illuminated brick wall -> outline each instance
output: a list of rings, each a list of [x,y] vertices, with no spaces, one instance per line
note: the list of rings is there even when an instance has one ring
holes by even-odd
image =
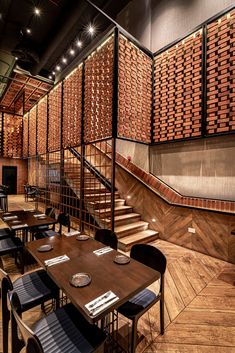
[[[29,118],[29,156],[35,156],[36,154],[36,147],[37,125],[37,106],[36,106],[30,111]]]
[[[47,152],[47,96],[46,96],[38,102],[38,110],[37,129],[37,150],[38,154],[43,154]]]
[[[99,47],[89,56],[85,62],[85,95],[84,118],[84,139],[85,143],[107,138],[112,136],[112,112],[113,90],[113,69],[114,37],[112,36]]]
[[[74,147],[72,146],[77,146],[81,144],[81,130],[82,108],[82,65],[81,65],[76,69],[64,80],[63,95],[63,147],[65,148],[69,146]]]
[[[6,157],[22,157],[22,148],[23,143],[22,139],[23,133],[23,121],[22,117],[17,116],[9,114],[4,114],[3,135],[3,156]]]
[[[155,57],[154,70],[154,142],[173,140],[201,136],[201,119],[202,111],[201,107],[202,101],[202,36],[201,31],[198,31],[168,49]]]
[[[118,136],[130,139],[135,141],[139,141],[147,143],[151,143],[151,118],[152,96],[152,59],[122,35],[120,35],[119,46],[119,62],[118,85]]]
[[[61,118],[62,108],[61,104],[62,96],[62,85],[60,82],[55,88],[50,91],[49,96],[49,113],[48,120],[49,118],[48,135],[48,148],[49,152],[56,151],[60,150],[61,146]]]
[[[23,157],[26,158],[28,157],[28,147],[29,139],[28,141],[29,127],[29,115],[28,113],[24,115],[23,120]]]
[[[235,64],[235,48],[234,44],[235,40],[235,10],[208,25],[207,44],[207,134],[210,134],[228,132],[235,130]]]

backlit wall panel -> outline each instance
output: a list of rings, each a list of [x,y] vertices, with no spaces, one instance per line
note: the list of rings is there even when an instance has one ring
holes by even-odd
[[[110,137],[112,136],[112,114],[113,92],[113,71],[114,37],[112,36],[99,47],[89,56],[85,62],[85,89],[84,122],[84,142],[86,143]]]
[[[29,139],[28,141],[29,127],[29,115],[28,113],[24,115],[23,120],[23,157],[26,158],[28,157],[28,147]]]
[[[22,142],[23,126],[22,117],[17,116],[9,114],[4,114],[3,136],[4,137],[3,156],[6,157],[22,157]]]
[[[81,144],[81,131],[82,109],[82,65],[81,65],[76,69],[64,80],[63,95],[63,147],[65,148],[69,146],[73,147]]]
[[[38,110],[37,129],[37,150],[38,154],[43,154],[47,152],[47,96],[45,96],[38,104]]]
[[[57,151],[60,150],[61,146],[61,119],[62,107],[61,103],[62,99],[62,83],[59,83],[55,88],[50,91],[49,96],[49,113],[48,120],[49,118],[48,131],[48,148],[49,152]]]
[[[228,132],[235,130],[235,50],[235,11],[233,11],[220,18],[220,19],[208,25],[207,34],[207,134],[221,133]]]
[[[29,116],[29,156],[31,156],[31,157],[36,155],[36,145],[37,127],[37,106],[36,106],[30,111]]]
[[[119,47],[119,61],[118,84],[118,136],[130,139],[135,141],[139,141],[147,143],[151,143],[151,118],[152,96],[152,59],[148,56],[125,37],[120,34]]]
[[[154,129],[153,134],[154,138],[154,142],[166,141],[201,136],[202,104],[202,31],[198,31],[168,49],[155,57],[154,70]]]

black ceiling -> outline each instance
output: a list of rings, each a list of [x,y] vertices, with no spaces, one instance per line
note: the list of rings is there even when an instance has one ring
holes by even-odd
[[[110,24],[108,20],[84,0],[0,0],[0,65],[1,63],[1,56],[8,54],[19,57],[18,66],[28,71],[33,75],[38,75],[47,77],[64,55],[69,59],[69,50],[76,39],[80,38],[86,47],[91,41],[85,30],[86,26],[91,22],[96,24],[98,34],[105,30]],[[98,6],[111,17],[115,19],[117,15],[130,0],[94,0],[93,3]],[[40,16],[35,16],[34,11],[35,7],[39,8],[41,12]],[[25,31],[28,28],[32,29],[30,35]],[[76,54],[80,48],[76,47]],[[4,57],[5,62],[7,57]]]

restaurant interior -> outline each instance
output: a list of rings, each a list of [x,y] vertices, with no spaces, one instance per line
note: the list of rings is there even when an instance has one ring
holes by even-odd
[[[69,0],[0,0],[0,298],[0,353],[85,353],[98,352],[155,353],[235,353],[235,69],[235,2],[231,0]]]

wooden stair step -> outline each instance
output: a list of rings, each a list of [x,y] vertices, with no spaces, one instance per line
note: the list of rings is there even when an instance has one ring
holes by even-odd
[[[148,228],[149,222],[139,221],[133,223],[119,226],[115,227],[115,231],[117,235],[118,238],[121,238],[125,236],[129,235],[146,230]]]
[[[85,200],[93,202],[97,201],[98,202],[102,200],[103,202],[103,200],[109,202],[111,201],[111,193],[107,193],[109,192],[105,193],[101,193],[89,194],[85,194],[84,196]],[[120,196],[117,191],[115,194],[115,198],[120,198]]]
[[[128,214],[118,215],[114,217],[115,221],[115,226],[117,227],[123,225],[130,224],[130,222],[136,222],[140,221],[141,217],[140,214],[136,213],[126,213]],[[107,218],[106,219],[102,219],[101,222],[104,226],[110,223],[111,221],[111,219]]]
[[[84,193],[87,194],[102,193],[110,193],[105,187],[99,188],[92,187],[88,188],[84,188]]]
[[[107,200],[105,200],[90,202],[89,200],[89,204],[95,208],[96,209],[98,208],[103,209],[106,205],[106,207],[110,207],[111,205],[111,199]],[[121,206],[125,205],[125,201],[124,199],[116,198],[115,201],[115,207],[117,206]]]
[[[123,205],[121,206],[116,206],[114,210],[116,216],[119,215],[125,214],[132,213],[133,209],[131,206]],[[107,216],[105,215],[109,216],[111,211],[111,208],[104,208],[102,209],[98,209],[94,212],[104,217]]]
[[[159,237],[159,233],[156,231],[149,229],[147,229],[141,232],[138,232],[128,236],[120,238],[120,240],[118,240],[118,248],[126,252],[130,250],[130,249],[134,244],[143,243],[147,243],[151,242],[155,240]]]

